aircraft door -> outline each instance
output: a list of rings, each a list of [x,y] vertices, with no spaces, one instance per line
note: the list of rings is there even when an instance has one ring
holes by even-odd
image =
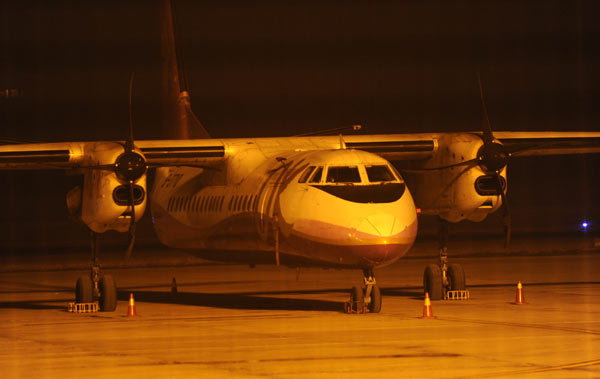
[[[287,186],[307,165],[300,162],[287,161],[279,158],[276,166],[272,167],[266,171],[266,179],[259,190],[255,221],[257,231],[263,241],[273,241],[275,228],[277,228],[280,217],[279,202],[279,196]]]

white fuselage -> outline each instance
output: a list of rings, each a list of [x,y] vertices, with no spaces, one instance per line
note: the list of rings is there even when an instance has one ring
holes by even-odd
[[[167,167],[157,169],[151,200],[153,221],[159,240],[168,246],[189,249],[210,259],[258,263],[274,263],[281,257],[281,264],[369,268],[390,264],[405,254],[413,244],[417,233],[417,213],[412,197],[401,178],[386,160],[371,153],[355,150],[313,150],[297,151],[261,145],[256,143],[233,143],[225,147],[227,151],[236,151],[217,168]]]

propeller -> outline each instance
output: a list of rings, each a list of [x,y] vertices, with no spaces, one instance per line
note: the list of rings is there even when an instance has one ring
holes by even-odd
[[[126,180],[129,182],[129,199],[131,206],[131,221],[129,224],[129,243],[125,255],[125,260],[129,260],[135,241],[135,198],[133,193],[134,181],[140,177],[146,170],[144,158],[133,151],[133,79],[135,75],[133,72],[129,76],[129,135],[125,144],[125,153],[118,158],[116,164],[117,176],[121,175]]]
[[[133,131],[132,102],[134,73],[132,72],[130,76],[129,85],[129,127],[128,136],[123,145],[124,152],[118,156],[114,163],[79,166],[83,169],[113,171],[120,180],[127,183],[129,188],[129,201],[128,203],[131,207],[131,213],[129,229],[129,241],[125,256],[126,261],[130,258],[135,241],[136,216],[135,211],[135,182],[146,173],[148,166],[144,157],[139,153],[135,151]]]
[[[138,179],[145,173],[147,168],[145,159],[139,154],[134,151],[133,121],[132,112],[132,100],[134,75],[133,71],[130,76],[129,85],[129,130],[128,137],[124,145],[124,153],[117,158],[114,168],[117,175],[122,180],[127,181],[129,185],[129,189],[131,210],[131,214],[129,230],[129,241],[125,256],[125,260],[129,260],[135,243],[135,234],[136,224],[135,207],[134,182]]]
[[[484,96],[479,69],[477,75],[478,84],[484,119],[483,128],[483,139],[484,143],[478,152],[479,165],[486,173],[495,174],[497,185],[497,189],[502,201],[502,220],[505,237],[505,248],[509,246],[511,234],[511,222],[510,211],[507,197],[503,185],[503,181],[500,173],[507,166],[510,155],[502,144],[495,142],[488,114]]]
[[[511,155],[507,150],[505,146],[495,141],[489,119],[486,105],[479,71],[477,71],[477,79],[483,114],[482,136],[483,144],[478,151],[476,157],[466,161],[439,167],[415,169],[404,169],[405,172],[418,172],[442,170],[456,167],[467,166],[473,167],[477,165],[488,175],[492,175],[496,178],[497,186],[497,194],[501,197],[502,203],[502,221],[504,229],[505,239],[505,247],[509,246],[511,234],[511,220],[508,200],[503,187],[504,182],[501,176],[501,172],[507,165]]]

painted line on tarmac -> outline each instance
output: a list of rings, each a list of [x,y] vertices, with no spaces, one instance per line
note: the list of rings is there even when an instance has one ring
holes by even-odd
[[[359,360],[382,359],[397,359],[424,358],[422,357],[431,358],[446,357],[453,358],[462,356],[461,354],[451,353],[417,353],[413,354],[394,354],[372,355],[329,356],[316,356],[296,357],[274,358],[253,359],[233,360],[198,361],[165,361],[155,362],[154,365],[169,365],[173,364],[200,365],[209,365],[213,366],[218,365],[245,364],[263,363],[286,362],[322,361],[328,361],[332,360],[336,361],[343,360]]]
[[[540,329],[553,330],[585,334],[600,335],[600,330],[585,329],[554,326],[548,325],[505,322],[498,321],[480,320],[465,319],[448,317],[437,317],[438,320],[468,323],[493,325],[506,326],[527,328]]]
[[[591,366],[600,365],[600,359],[596,360],[579,362],[562,365],[536,368],[521,370],[508,371],[485,374],[479,374],[474,376],[462,377],[465,378],[482,378],[489,377],[512,376],[524,374],[540,373],[542,372],[557,371]]]

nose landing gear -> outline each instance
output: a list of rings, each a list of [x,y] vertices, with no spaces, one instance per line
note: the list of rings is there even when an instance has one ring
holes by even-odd
[[[378,313],[381,311],[382,299],[381,292],[376,283],[375,277],[372,269],[363,269],[365,289],[355,286],[351,290],[349,302],[345,302],[345,309],[346,313],[364,313],[368,312],[373,313]]]

